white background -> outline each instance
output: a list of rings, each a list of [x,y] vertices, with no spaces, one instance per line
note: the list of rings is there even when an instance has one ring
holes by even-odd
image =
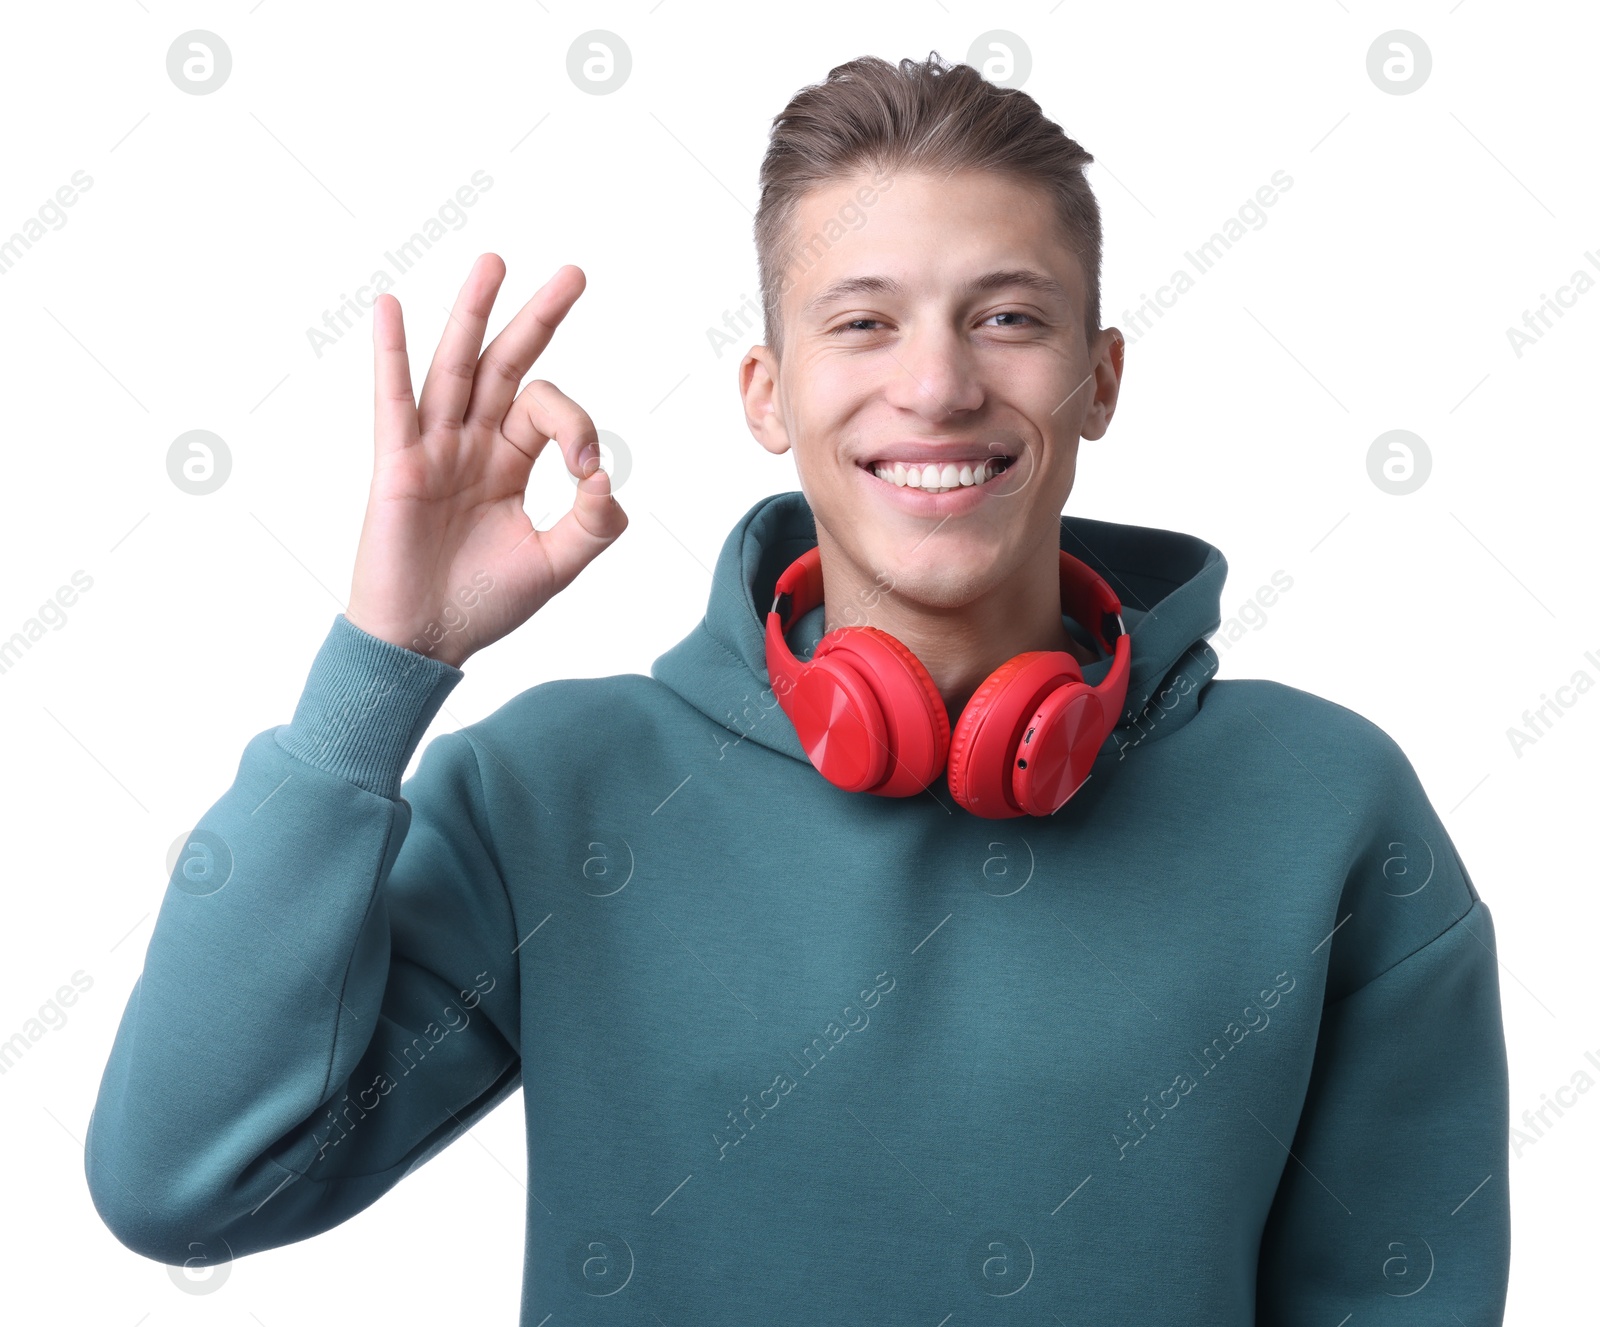
[[[0,280],[7,413],[0,639],[81,569],[94,584],[0,681],[8,855],[0,1040],[19,1030],[76,970],[93,980],[67,1018],[0,1077],[9,1209],[4,1315],[107,1324],[245,1323],[515,1320],[526,1195],[520,1094],[366,1212],[314,1240],[238,1260],[211,1294],[192,1294],[114,1240],[89,1204],[80,1140],[165,887],[170,846],[229,785],[247,739],[290,718],[313,655],[345,602],[371,465],[371,313],[319,357],[306,334],[480,168],[494,179],[466,220],[398,280],[418,385],[456,291],[478,253],[496,251],[510,268],[491,334],[564,262],[582,266],[590,284],[532,376],[549,377],[627,444],[634,468],[618,493],[633,522],[621,540],[525,628],[473,659],[428,737],[473,721],[547,678],[643,671],[699,619],[724,534],[756,499],[797,485],[790,457],[772,458],[747,433],[734,389],[739,349],[715,355],[705,332],[757,290],[751,223],[768,123],[796,90],[857,55],[965,58],[980,33],[1008,29],[1032,54],[1025,89],[1090,152],[1105,225],[1104,320],[1115,324],[1280,169],[1294,179],[1275,207],[1129,352],[1120,406],[1108,436],[1083,445],[1068,512],[1194,532],[1228,557],[1225,618],[1281,569],[1294,586],[1223,658],[1221,677],[1270,677],[1347,705],[1391,733],[1409,755],[1497,924],[1514,1122],[1597,1056],[1593,835],[1600,694],[1590,691],[1519,757],[1506,731],[1579,670],[1600,681],[1592,398],[1600,293],[1590,293],[1519,357],[1506,331],[1600,251],[1594,11],[1451,0],[1198,6],[939,0],[864,5],[594,4],[134,4],[8,5],[0,61],[7,138],[0,237],[20,227],[79,169],[93,186]],[[1593,1311],[1592,1208],[1600,1093],[1591,1092],[1509,1163],[1515,1249],[1508,1323],[1550,1323],[1562,1305]],[[582,92],[567,75],[568,47],[592,27],[616,32],[632,50],[632,76],[609,96]],[[1433,52],[1431,77],[1408,96],[1382,92],[1367,74],[1368,47],[1391,28],[1416,32]],[[195,27],[220,35],[233,54],[229,80],[209,96],[183,92],[167,75],[168,47]],[[168,479],[168,447],[191,428],[222,436],[234,469],[219,491],[197,498]],[[1393,497],[1368,478],[1368,447],[1397,427],[1426,440],[1433,472],[1417,492]],[[544,527],[571,501],[552,450],[535,470],[527,510]]]

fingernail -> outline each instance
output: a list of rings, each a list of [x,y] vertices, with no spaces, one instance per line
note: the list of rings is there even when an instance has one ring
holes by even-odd
[[[598,445],[594,443],[586,444],[580,451],[577,458],[580,472],[585,477],[592,474],[599,466],[600,460]]]

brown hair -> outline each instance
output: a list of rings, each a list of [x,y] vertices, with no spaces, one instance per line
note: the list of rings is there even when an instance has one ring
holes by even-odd
[[[946,174],[964,170],[996,171],[1049,191],[1068,242],[1082,266],[1086,284],[1085,335],[1090,341],[1099,329],[1102,235],[1099,208],[1083,170],[1094,158],[1044,114],[1036,101],[1023,91],[991,84],[970,64],[949,65],[934,51],[924,63],[902,58],[897,67],[876,56],[865,56],[831,69],[825,82],[804,87],[772,122],[768,148],[760,169],[760,196],[754,226],[767,345],[781,358],[780,297],[793,283],[790,268],[811,266],[811,250],[831,244],[820,231],[795,252],[793,233],[800,201],[812,189],[864,171],[875,171],[879,178],[904,171]]]

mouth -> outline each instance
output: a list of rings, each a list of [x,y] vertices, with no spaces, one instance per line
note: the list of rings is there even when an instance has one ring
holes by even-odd
[[[858,467],[889,485],[936,494],[954,492],[966,488],[981,488],[1015,464],[1015,457],[1003,454],[990,454],[983,457],[925,461],[876,458],[858,462]]]

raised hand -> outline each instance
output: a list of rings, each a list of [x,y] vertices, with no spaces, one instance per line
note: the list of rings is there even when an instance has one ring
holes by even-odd
[[[616,539],[629,523],[599,462],[597,430],[588,413],[547,380],[519,384],[587,284],[577,266],[563,265],[479,355],[487,321],[507,268],[493,253],[479,256],[460,292],[415,403],[399,300],[381,294],[373,308],[375,360],[375,447],[374,470],[345,616],[352,624],[379,638],[459,666],[468,656],[520,626]],[[578,478],[573,506],[549,531],[536,531],[523,506],[531,466],[554,437],[570,474]]]

